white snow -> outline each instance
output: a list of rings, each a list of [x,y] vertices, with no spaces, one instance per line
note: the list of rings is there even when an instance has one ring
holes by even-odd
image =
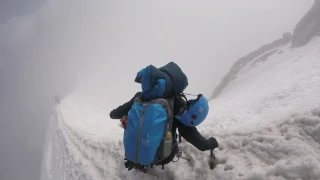
[[[79,94],[75,94],[63,100],[57,108],[54,120],[61,135],[60,146],[51,138],[48,146],[46,172],[51,175],[45,179],[128,179],[137,180],[154,178],[159,179],[196,179],[200,179],[275,180],[293,179],[298,180],[320,180],[320,175],[320,42],[320,38],[315,38],[306,46],[294,50],[284,46],[281,54],[276,53],[272,55],[265,61],[251,68],[251,63],[247,64],[235,80],[230,83],[217,99],[210,101],[210,113],[206,121],[197,128],[206,137],[215,136],[220,146],[214,152],[219,163],[214,170],[210,170],[207,163],[209,152],[201,152],[184,140],[181,147],[194,158],[194,168],[181,158],[177,163],[171,163],[163,169],[155,167],[152,174],[145,174],[134,171],[127,171],[123,164],[124,153],[122,141],[123,131],[118,125],[118,120],[110,120],[107,113],[98,110],[94,104],[86,103]],[[59,161],[64,168],[66,176],[60,176],[55,164]],[[51,156],[58,152],[63,152],[68,156],[64,159],[55,154],[56,162]],[[57,146],[67,149],[64,151],[58,150]]]

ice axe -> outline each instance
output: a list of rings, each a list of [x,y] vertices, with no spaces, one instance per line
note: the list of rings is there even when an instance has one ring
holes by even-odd
[[[211,149],[210,152],[209,163],[208,161],[209,165],[209,166],[211,170],[215,168],[216,164],[217,165],[215,161],[216,159],[214,154],[213,153],[213,149]]]

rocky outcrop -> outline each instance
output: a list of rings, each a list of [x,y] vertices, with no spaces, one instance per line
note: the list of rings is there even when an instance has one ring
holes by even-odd
[[[320,31],[320,0],[315,0],[315,1],[313,5],[310,10],[306,13],[298,23],[295,28],[293,32],[292,47],[299,47],[307,44],[311,38],[318,35]]]
[[[251,62],[256,59],[256,62],[253,63],[261,62],[267,60],[269,56],[277,52],[279,50],[275,49],[278,48],[287,44],[291,42],[292,38],[292,37],[291,33],[287,32],[285,33],[284,33],[282,38],[275,41],[269,44],[265,45],[245,56],[240,58],[231,68],[229,72],[224,77],[219,85],[215,88],[213,93],[210,99],[212,99],[216,98],[229,83],[236,78],[238,73],[241,69],[243,67],[248,63]]]
[[[280,50],[277,49],[275,50],[273,50],[264,54],[255,60],[251,65],[251,66],[255,66],[257,64],[265,61],[273,54],[274,54]]]

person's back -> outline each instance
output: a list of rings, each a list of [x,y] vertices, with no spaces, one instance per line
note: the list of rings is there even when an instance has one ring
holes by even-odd
[[[180,122],[176,117],[183,113],[187,103],[184,99],[179,96],[175,96],[174,101],[174,117],[172,125],[172,131],[173,143],[174,145],[171,154],[164,160],[157,164],[160,165],[164,165],[171,162],[175,156],[178,150],[177,143],[177,131],[184,139],[190,143],[200,151],[204,151],[214,149],[218,147],[218,143],[215,138],[211,137],[208,139],[204,138],[199,132],[195,126],[187,126]],[[137,92],[129,101],[118,107],[110,112],[110,118],[115,119],[120,119],[124,116],[128,116],[128,113],[133,104],[136,97],[141,97],[142,92]],[[134,163],[126,160],[125,165],[130,171],[133,167]]]
[[[152,138],[156,137],[155,144],[156,147],[160,142],[159,151],[163,141],[163,138],[168,140],[171,139],[177,145],[177,130],[182,137],[198,149],[204,151],[217,148],[218,144],[215,138],[212,137],[208,139],[204,138],[198,131],[196,127],[198,125],[206,118],[209,108],[207,99],[199,93],[197,99],[192,100],[183,99],[181,96],[188,85],[188,78],[177,64],[173,62],[171,62],[162,67],[158,68],[152,65],[150,65],[140,70],[135,78],[135,82],[140,83],[142,91],[135,94],[131,100],[115,109],[110,112],[110,117],[113,119],[120,119],[131,111],[128,120],[129,129],[125,130],[125,134],[124,143],[127,157],[133,161],[141,163],[143,162],[138,160],[139,144],[140,140],[144,141],[145,137],[148,141],[149,130],[143,131],[143,129],[150,129],[152,134]],[[145,149],[147,154],[151,154],[143,164],[148,164],[152,161],[152,157],[155,152],[155,150],[153,146],[143,145],[143,152]],[[166,157],[165,161],[161,161],[161,163],[169,163],[174,157],[178,148],[174,145],[172,151],[168,158],[167,150],[162,159]],[[128,160],[125,164],[128,169],[132,169],[132,163]],[[169,106],[155,102],[159,100],[168,102]],[[146,126],[143,126],[144,122],[145,114],[149,117],[145,117],[149,120]],[[150,111],[146,110],[150,107],[145,106],[144,103],[148,104],[152,103]],[[141,136],[147,136],[139,138],[142,131],[145,133]],[[170,130],[171,129],[171,135],[167,136]],[[167,127],[164,124],[170,125],[168,129]],[[157,117],[157,113],[161,116],[162,117]],[[172,98],[174,103],[172,108]],[[137,139],[137,143],[134,143],[135,139]],[[171,149],[169,147],[162,149]],[[160,108],[152,108],[157,106]],[[164,144],[171,144],[169,143],[163,143]]]

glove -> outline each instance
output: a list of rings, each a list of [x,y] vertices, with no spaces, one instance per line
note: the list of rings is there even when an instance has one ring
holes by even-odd
[[[120,119],[115,109],[111,111],[110,114],[109,114],[111,119]]]
[[[130,161],[126,159],[123,160],[126,160],[124,164],[125,164],[125,168],[129,169],[127,170],[129,171],[133,169],[135,165],[134,162]]]
[[[215,138],[211,137],[208,139],[208,149],[211,150],[209,149],[214,149],[218,147],[219,146],[217,140]]]

